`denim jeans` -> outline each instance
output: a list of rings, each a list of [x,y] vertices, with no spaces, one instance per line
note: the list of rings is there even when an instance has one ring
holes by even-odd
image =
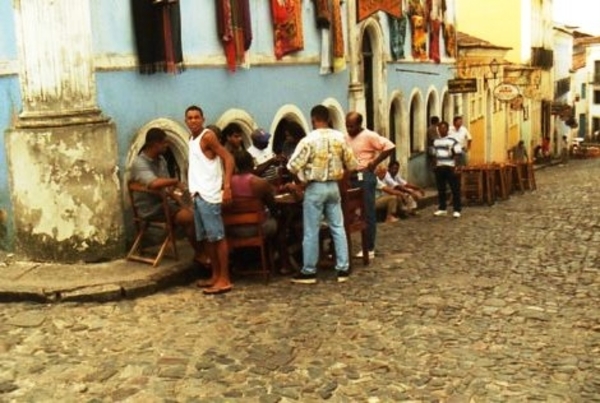
[[[374,251],[375,247],[376,233],[377,230],[376,203],[375,199],[377,182],[377,178],[374,172],[368,171],[362,171],[363,180],[354,180],[352,183],[353,187],[359,187],[363,189],[363,193],[365,206],[365,216],[367,223],[367,243],[369,251]]]
[[[333,239],[336,256],[336,261],[335,268],[339,271],[347,271],[349,267],[349,260],[347,239],[343,221],[343,215],[341,205],[341,199],[337,182],[333,181],[327,182],[313,182],[309,183],[305,190],[303,204],[303,263],[302,274],[313,274],[317,271],[316,267],[319,259],[319,237],[320,225],[323,215],[327,221]]]

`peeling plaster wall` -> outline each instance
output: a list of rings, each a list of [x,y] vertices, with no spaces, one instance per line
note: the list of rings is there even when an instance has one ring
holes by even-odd
[[[120,183],[117,174],[117,160],[108,156],[117,156],[113,124],[97,124],[47,129],[24,129],[7,132],[7,150],[10,163],[9,167],[16,234],[16,253],[42,260],[71,262],[80,260],[91,261],[111,259],[124,253]]]

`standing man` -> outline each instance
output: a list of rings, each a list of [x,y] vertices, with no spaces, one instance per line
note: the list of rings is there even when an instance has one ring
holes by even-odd
[[[375,255],[376,228],[377,224],[376,217],[376,205],[375,201],[376,197],[377,177],[374,169],[394,151],[395,145],[388,139],[371,130],[362,127],[363,122],[363,118],[361,114],[357,112],[349,112],[346,116],[345,122],[348,135],[346,136],[346,140],[352,150],[358,161],[358,172],[356,176],[353,180],[352,185],[363,189],[365,205],[365,214],[367,222],[367,240],[369,252],[369,258],[373,259]],[[362,257],[362,251],[355,256]]]
[[[433,145],[433,141],[439,137],[438,126],[440,119],[438,116],[431,116],[427,130],[427,148],[426,146],[427,154],[428,176],[430,178],[430,182],[433,182],[434,171],[435,167],[435,161],[430,151]]]
[[[453,120],[453,125],[449,129],[449,136],[457,140],[462,148],[461,158],[458,165],[461,166],[467,166],[469,158],[468,154],[470,151],[472,141],[472,137],[470,133],[467,128],[463,124],[463,120],[462,116],[455,116]]]
[[[336,259],[335,268],[337,272],[337,282],[344,282],[348,279],[349,259],[349,254],[341,204],[341,198],[337,181],[343,179],[345,170],[352,170],[356,168],[357,162],[351,150],[346,143],[343,133],[328,127],[329,117],[329,110],[324,105],[317,105],[311,109],[311,119],[313,130],[299,142],[287,165],[288,170],[306,184],[303,203],[303,266],[300,273],[291,280],[293,283],[316,284],[316,274],[319,255],[319,239],[320,223],[323,215],[327,221],[333,238]]]
[[[189,106],[185,112],[185,122],[191,133],[189,144],[189,158],[188,183],[194,206],[194,217],[196,228],[196,236],[198,240],[206,240],[208,252],[211,260],[212,276],[208,282],[199,282],[198,286],[205,287],[204,294],[217,294],[227,292],[232,289],[229,273],[228,248],[225,237],[225,233],[221,215],[221,203],[229,203],[232,197],[230,184],[234,165],[233,158],[221,144],[216,134],[209,129],[204,128],[205,121],[202,109],[196,106]]]
[[[436,164],[435,172],[438,195],[438,210],[434,212],[434,216],[443,216],[447,215],[447,189],[446,185],[448,184],[451,190],[453,206],[453,218],[461,218],[461,195],[459,178],[456,172],[456,167],[462,152],[462,148],[457,140],[448,135],[448,123],[443,121],[437,126],[441,137],[435,140],[433,144],[434,155]]]

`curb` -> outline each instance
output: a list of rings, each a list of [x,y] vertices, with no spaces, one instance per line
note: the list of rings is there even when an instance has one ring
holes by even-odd
[[[45,288],[21,286],[11,286],[10,289],[0,285],[0,302],[28,302],[47,303],[70,302],[106,302],[143,297],[174,286],[190,284],[197,276],[197,269],[189,263],[180,263],[168,268],[158,274],[151,275],[147,278],[86,286],[74,288]]]

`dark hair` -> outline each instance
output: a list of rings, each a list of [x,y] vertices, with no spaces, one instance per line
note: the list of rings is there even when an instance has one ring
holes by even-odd
[[[458,120],[462,120],[463,118],[462,116],[458,115],[453,118],[453,123],[454,123]]]
[[[438,125],[439,126],[443,125],[447,128],[449,128],[449,123],[445,121],[440,121]]]
[[[326,106],[322,105],[317,105],[312,108],[310,116],[316,120],[319,121],[324,122],[328,122],[329,120],[329,110]]]
[[[247,151],[243,149],[239,150],[236,150],[233,154],[234,159],[236,167],[239,172],[246,172],[251,171],[254,167],[254,161],[252,155]]]
[[[150,128],[146,134],[144,147],[159,143],[165,140],[167,136],[166,132],[159,128]]]
[[[400,165],[398,161],[392,160],[394,161],[390,161],[388,165],[388,169],[392,167],[393,166],[397,166],[399,167]]]
[[[434,116],[430,117],[430,124],[436,124],[436,125],[440,122],[440,118],[437,116]]]
[[[202,117],[203,116],[204,116],[203,110],[199,107],[195,105],[192,105],[185,109],[185,114],[186,116],[189,111],[198,111]]]
[[[242,128],[239,124],[235,123],[230,123],[223,129],[222,134],[223,141],[232,136],[233,134],[238,133],[242,134],[243,132]]]

